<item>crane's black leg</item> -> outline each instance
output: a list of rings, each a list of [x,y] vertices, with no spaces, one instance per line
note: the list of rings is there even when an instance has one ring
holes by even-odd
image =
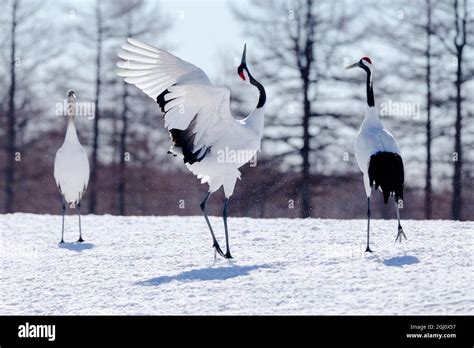
[[[367,215],[367,247],[365,252],[372,252],[372,250],[370,248],[369,244],[370,226],[370,214],[371,216],[370,207],[370,197],[368,197]]]
[[[64,226],[65,218],[66,204],[64,200],[63,198],[62,205],[62,229],[60,245],[64,243],[64,237],[63,239],[64,233]]]
[[[228,259],[232,258],[231,253],[230,255],[229,241],[228,234],[227,217],[228,203],[229,199],[226,197],[224,201],[223,217],[225,230],[226,246],[226,252],[224,256],[224,257]]]
[[[207,211],[207,202],[210,196],[211,196],[211,192],[209,191],[200,205],[200,207],[204,215],[207,224],[211,233],[213,241],[213,246],[215,250],[219,255],[224,256],[224,254],[221,249],[216,238],[215,237],[214,233],[208,218]]]
[[[396,210],[398,222],[398,232],[395,242],[399,241],[400,243],[402,242],[402,238],[406,238],[404,239],[407,240],[407,238],[400,223],[399,202],[395,201]]]
[[[80,206],[81,208],[80,202],[77,203],[77,207],[79,222],[79,235],[80,233],[79,237],[78,242],[84,242],[83,237],[82,239],[81,222],[81,210]]]

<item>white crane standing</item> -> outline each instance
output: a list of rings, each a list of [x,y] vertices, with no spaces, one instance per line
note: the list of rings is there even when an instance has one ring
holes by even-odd
[[[363,174],[364,184],[367,197],[367,245],[366,252],[372,252],[369,245],[370,225],[370,199],[372,185],[375,189],[380,188],[383,194],[385,204],[387,204],[390,194],[394,196],[395,203],[398,222],[398,233],[395,241],[402,241],[402,237],[406,239],[400,221],[399,205],[403,203],[404,173],[403,163],[400,150],[396,141],[392,134],[385,129],[376,112],[375,107],[373,89],[373,66],[369,57],[364,57],[358,62],[346,67],[347,70],[356,67],[362,68],[367,74],[367,108],[364,120],[358,134],[355,145],[355,156],[359,167]]]
[[[62,196],[62,226],[61,243],[64,243],[64,224],[66,205],[67,203],[72,210],[76,207],[79,219],[79,237],[78,242],[83,242],[81,229],[80,202],[87,187],[90,173],[88,157],[87,153],[82,146],[78,138],[74,120],[76,107],[76,95],[74,91],[68,91],[67,96],[67,108],[66,112],[68,119],[68,123],[64,142],[56,154],[54,165],[54,178]]]
[[[250,160],[259,151],[264,125],[264,114],[266,98],[264,87],[252,77],[246,64],[246,48],[244,47],[241,64],[238,68],[239,77],[259,90],[259,99],[256,108],[243,120],[235,120],[230,111],[230,93],[229,89],[212,85],[207,75],[199,68],[167,52],[134,39],[128,38],[118,55],[123,60],[116,64],[120,69],[117,74],[125,78],[125,81],[136,86],[157,102],[164,113],[165,126],[168,130],[173,144],[168,153],[182,157],[187,167],[201,182],[209,184],[209,190],[200,206],[212,236],[214,251],[226,258],[232,258],[230,251],[227,223],[227,216],[229,199],[233,193],[236,181],[240,176],[239,168]],[[223,253],[215,236],[207,215],[207,202],[212,194],[222,186],[225,194],[223,214],[226,242],[226,254]]]

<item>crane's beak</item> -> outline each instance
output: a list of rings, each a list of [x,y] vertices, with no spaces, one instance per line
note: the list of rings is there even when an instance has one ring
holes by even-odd
[[[243,52],[242,56],[241,65],[246,65],[246,45],[245,43]]]
[[[356,67],[360,67],[360,63],[358,62],[351,65],[345,67],[347,68],[344,69],[348,70]]]

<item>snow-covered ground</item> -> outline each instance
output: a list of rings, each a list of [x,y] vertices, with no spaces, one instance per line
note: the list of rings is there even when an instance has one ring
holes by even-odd
[[[474,314],[474,283],[473,260],[474,222],[428,221],[404,221],[403,226],[409,241],[401,244],[393,244],[397,232],[395,220],[372,220],[372,254],[364,254],[366,220],[272,219],[229,218],[231,245],[234,260],[214,259],[210,234],[202,217],[139,217],[83,216],[83,233],[86,243],[80,244],[72,243],[78,238],[77,217],[67,216],[64,246],[59,246],[61,217],[29,214],[0,215],[0,314]],[[222,247],[225,247],[221,217],[210,218]]]

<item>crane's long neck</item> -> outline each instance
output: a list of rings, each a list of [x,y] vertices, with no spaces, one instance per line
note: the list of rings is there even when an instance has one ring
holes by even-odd
[[[257,106],[257,108],[261,108],[265,105],[266,101],[266,93],[264,88],[262,84],[260,83],[255,79],[253,77],[247,69],[247,71],[249,78],[249,82],[256,87],[259,91],[259,98]]]
[[[70,143],[79,143],[79,141],[76,128],[75,125],[74,119],[73,117],[69,117],[68,124],[65,137],[65,142]]]
[[[367,84],[366,88],[367,94],[367,103],[369,107],[374,107],[375,105],[374,101],[373,84],[373,78],[372,74],[373,74],[370,68],[364,65],[361,67],[366,71],[367,75]]]
[[[66,132],[65,141],[66,142],[79,142],[75,125],[75,102],[73,101],[68,101],[66,113],[67,113],[68,120],[68,124]]]
[[[256,109],[251,112],[248,116],[245,121],[247,126],[252,129],[258,133],[260,138],[261,138],[263,134],[264,120],[265,107],[266,99],[266,93],[263,85],[253,78],[247,68],[247,72],[249,79],[249,83],[255,86],[259,91],[259,98]]]
[[[373,72],[371,68],[362,64],[362,68],[366,71],[367,75],[367,84],[366,88],[367,94],[367,102],[368,106],[363,123],[362,124],[361,128],[378,128],[382,129],[383,125],[375,109],[374,97],[373,88]]]

